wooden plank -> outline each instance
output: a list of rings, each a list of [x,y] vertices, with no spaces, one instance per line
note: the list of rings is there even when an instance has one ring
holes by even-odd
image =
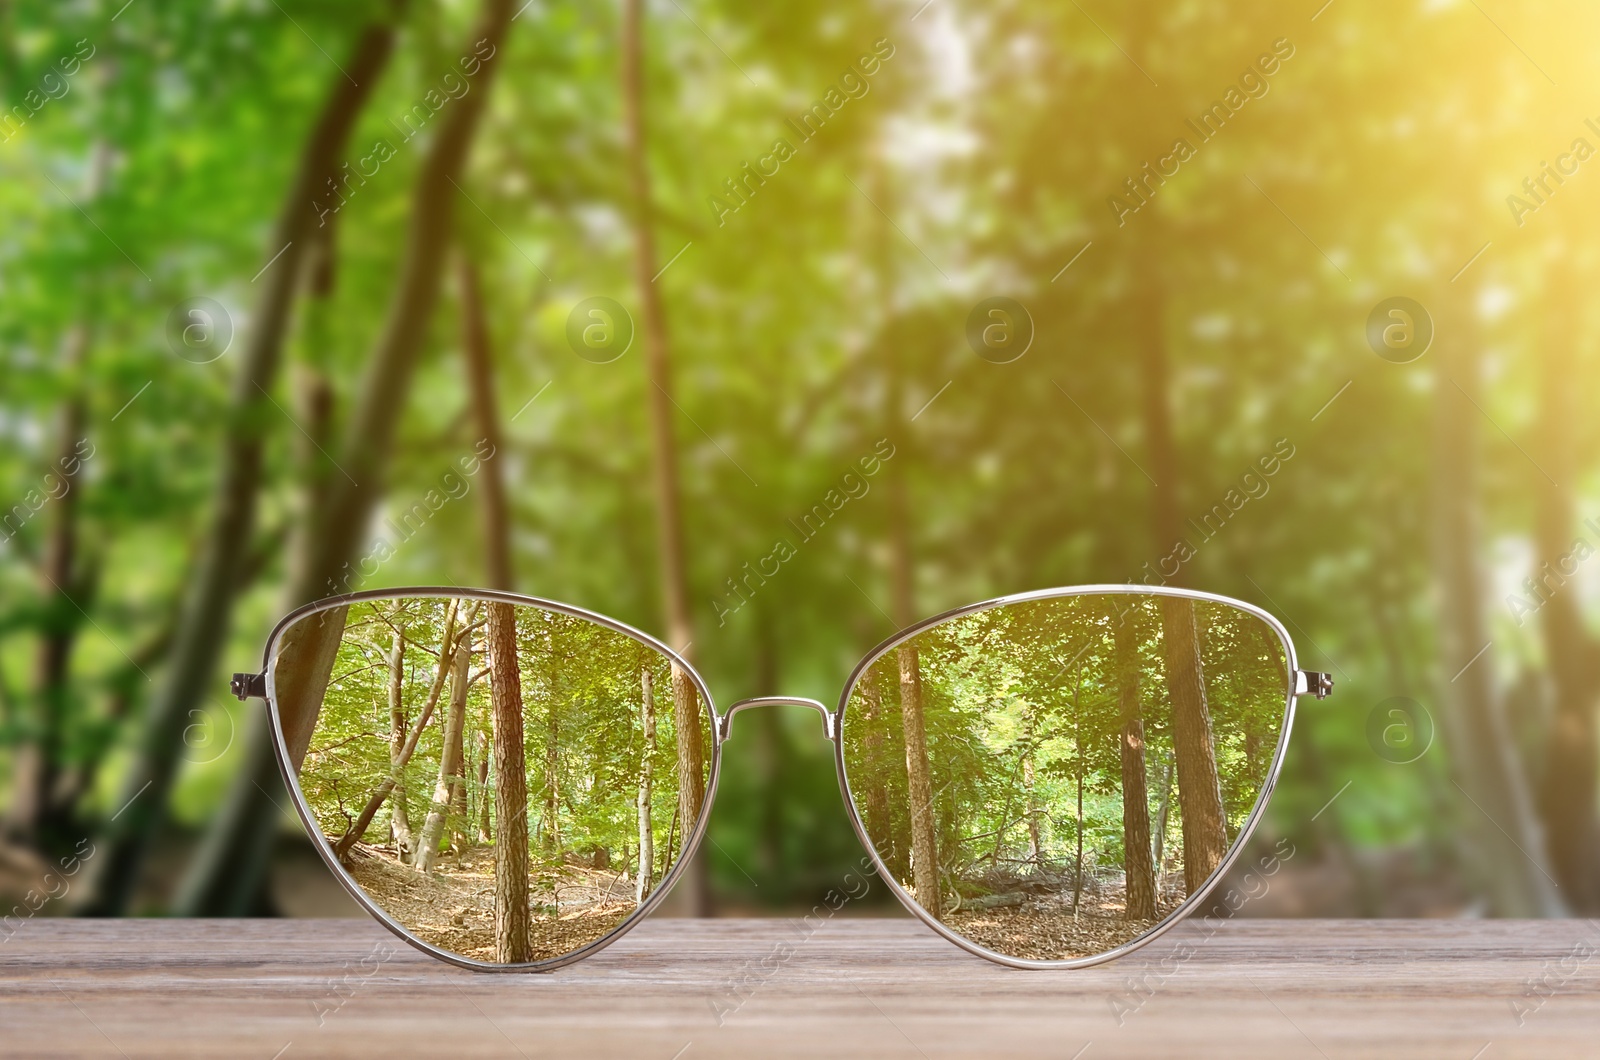
[[[1095,1058],[1118,1056],[1502,1057],[1592,1054],[1600,1015],[1600,926],[1591,921],[1237,921],[1210,934],[1187,924],[1130,959],[1091,969],[1058,973],[1009,970],[964,954],[910,919],[841,919],[812,926],[796,920],[689,920],[654,918],[594,959],[540,976],[473,973],[431,961],[372,924],[355,921],[32,921],[0,948],[0,1054],[7,1056],[253,1056],[267,1058],[364,1055],[692,1058],[707,1056],[1042,1056]]]

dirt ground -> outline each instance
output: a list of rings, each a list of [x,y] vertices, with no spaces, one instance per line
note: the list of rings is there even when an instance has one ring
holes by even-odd
[[[353,852],[351,874],[373,902],[423,940],[455,954],[483,961],[494,961],[493,906],[494,865],[492,848],[469,849],[459,860],[443,855],[434,875],[425,875],[395,861],[385,850],[359,845]],[[559,873],[552,871],[530,875],[531,937],[533,960],[561,957],[612,932],[636,910],[631,888],[614,873],[568,864]]]
[[[943,923],[970,940],[1000,954],[1027,959],[1048,960],[1073,959],[1097,955],[1119,947],[1154,927],[1178,902],[1162,901],[1155,920],[1124,920],[1124,902],[1120,887],[1102,892],[1084,891],[1081,907],[1074,916],[1071,892],[1031,898],[1022,905],[984,910],[960,910],[941,917]]]

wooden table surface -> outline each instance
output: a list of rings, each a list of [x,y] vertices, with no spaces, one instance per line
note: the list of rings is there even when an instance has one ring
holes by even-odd
[[[799,921],[650,919],[605,952],[565,970],[539,976],[472,973],[427,959],[374,924],[348,921],[31,920],[0,948],[0,1054],[7,1056],[222,1056],[288,1060],[314,1056],[617,1057],[691,1060],[703,1056],[1073,1057],[1148,1056],[1430,1057],[1591,1056],[1600,1054],[1600,925],[1592,921],[1236,921],[1209,935],[1187,923],[1129,959],[1075,972],[1012,971],[963,953],[909,919],[842,919],[809,928]]]

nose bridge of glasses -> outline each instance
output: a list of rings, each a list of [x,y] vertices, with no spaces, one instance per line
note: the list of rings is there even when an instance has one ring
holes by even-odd
[[[725,740],[730,736],[732,720],[735,714],[743,710],[756,707],[783,706],[802,706],[817,710],[822,716],[826,737],[831,740],[836,738],[836,719],[832,712],[822,703],[816,700],[802,697],[769,696],[745,699],[732,704],[721,717],[719,725],[721,739]]]

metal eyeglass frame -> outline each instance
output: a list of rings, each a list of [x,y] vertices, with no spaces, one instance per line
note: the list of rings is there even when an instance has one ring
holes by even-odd
[[[902,630],[877,645],[852,670],[834,710],[808,697],[769,696],[739,700],[719,715],[704,679],[684,657],[659,639],[602,614],[562,602],[499,591],[434,586],[361,591],[323,599],[293,610],[274,627],[265,646],[262,673],[234,673],[231,688],[239,700],[263,698],[269,711],[275,756],[299,816],[325,863],[356,902],[398,937],[434,958],[478,971],[549,971],[589,957],[628,933],[662,901],[693,857],[707,829],[720,771],[722,744],[730,737],[732,718],[742,710],[773,704],[811,707],[822,716],[826,736],[833,744],[841,794],[856,834],[873,861],[875,871],[908,910],[942,936],[968,952],[1006,966],[1033,969],[1081,968],[1115,959],[1156,939],[1191,913],[1217,885],[1240,854],[1259,821],[1281,770],[1293,725],[1296,698],[1307,694],[1323,700],[1334,684],[1328,673],[1299,670],[1292,640],[1283,625],[1269,613],[1250,603],[1212,593],[1169,587],[1103,584],[1045,589],[989,599],[937,614]],[[1086,595],[1114,594],[1176,597],[1224,604],[1262,619],[1276,633],[1285,649],[1288,675],[1283,723],[1271,766],[1252,809],[1221,862],[1203,884],[1155,926],[1108,952],[1067,960],[1031,960],[998,953],[961,936],[922,908],[893,876],[868,835],[849,785],[843,736],[849,701],[863,674],[884,655],[921,632],[963,616],[1013,604]],[[418,938],[370,899],[338,859],[310,809],[290,760],[277,703],[273,659],[281,636],[295,621],[314,613],[368,600],[400,598],[446,598],[500,602],[535,608],[584,619],[627,636],[662,654],[690,678],[704,702],[712,733],[710,770],[700,815],[672,866],[649,896],[612,932],[559,958],[509,965],[469,959]]]

